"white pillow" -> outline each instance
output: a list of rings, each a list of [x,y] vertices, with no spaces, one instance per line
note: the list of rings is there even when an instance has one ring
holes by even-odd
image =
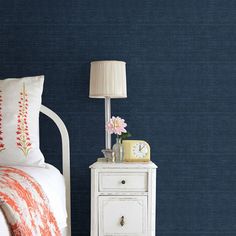
[[[8,79],[0,80],[0,165],[16,165],[39,166],[44,166],[44,158],[39,148],[39,115],[41,104],[41,97],[43,89],[44,76],[36,76],[32,77],[28,77],[17,79]]]

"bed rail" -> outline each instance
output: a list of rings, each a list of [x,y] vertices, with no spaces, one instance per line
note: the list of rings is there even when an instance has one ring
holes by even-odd
[[[65,180],[66,190],[66,205],[68,217],[67,220],[67,226],[68,224],[67,231],[67,236],[71,236],[71,203],[70,184],[70,150],[69,135],[66,127],[64,123],[60,117],[54,112],[50,109],[43,105],[41,105],[41,107],[40,111],[45,115],[54,121],[59,130],[61,135],[62,145],[62,155],[63,171],[63,175]]]

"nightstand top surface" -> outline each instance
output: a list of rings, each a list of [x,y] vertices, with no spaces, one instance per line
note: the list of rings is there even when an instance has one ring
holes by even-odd
[[[145,168],[154,169],[158,168],[152,161],[146,162],[129,162],[117,163],[97,161],[98,162],[93,163],[89,168],[100,169],[105,169],[109,168],[110,169],[122,169],[126,168],[129,169],[141,169]]]

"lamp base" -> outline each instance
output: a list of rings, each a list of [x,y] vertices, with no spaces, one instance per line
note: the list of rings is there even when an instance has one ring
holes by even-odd
[[[110,162],[115,162],[115,158],[114,151],[111,149],[103,149],[102,152],[104,155],[105,159],[109,160],[107,161]]]
[[[97,162],[108,162],[108,159],[104,157],[99,157],[101,158],[97,158]]]

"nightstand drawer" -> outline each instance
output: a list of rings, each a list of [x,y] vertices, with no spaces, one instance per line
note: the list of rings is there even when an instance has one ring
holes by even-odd
[[[143,236],[147,236],[147,197],[142,196],[132,197],[118,197],[104,196],[100,196],[99,199],[99,236]]]
[[[148,181],[147,174],[146,172],[134,173],[114,172],[106,173],[105,172],[99,174],[99,191],[102,192],[109,192],[113,191],[124,192],[132,191],[135,192],[139,191],[143,192],[147,192],[148,188]]]

